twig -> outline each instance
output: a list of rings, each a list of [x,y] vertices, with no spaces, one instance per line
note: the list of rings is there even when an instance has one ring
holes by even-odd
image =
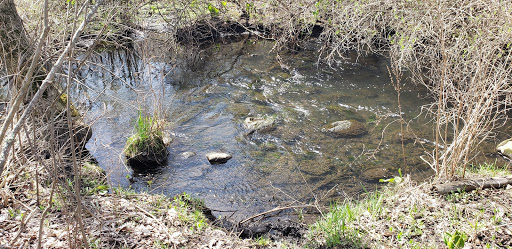
[[[512,223],[508,223],[506,224],[505,224],[494,226],[493,227],[478,231],[477,234],[493,229],[500,227],[508,226],[512,226]]]
[[[37,208],[34,208],[29,215],[25,217],[26,216],[23,216],[21,221],[19,229],[17,233],[14,238],[10,241],[10,244],[13,245],[19,237],[23,231],[26,225],[30,220],[33,216],[34,214],[37,210]]]

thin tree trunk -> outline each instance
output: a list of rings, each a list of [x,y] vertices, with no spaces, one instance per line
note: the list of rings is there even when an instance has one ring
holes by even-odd
[[[17,74],[26,62],[29,57],[33,55],[33,47],[24,28],[22,20],[18,14],[13,0],[0,0],[0,53],[1,55],[0,59],[5,67],[9,75],[13,75]]]

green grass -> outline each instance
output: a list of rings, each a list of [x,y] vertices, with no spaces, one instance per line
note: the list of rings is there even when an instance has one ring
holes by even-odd
[[[125,149],[125,153],[128,157],[132,158],[140,154],[144,151],[153,152],[157,152],[163,150],[166,146],[163,140],[163,134],[162,127],[159,126],[156,118],[146,117],[139,110],[138,115],[135,127],[135,134],[130,137],[127,141]]]
[[[484,162],[486,163],[476,165],[472,165],[469,167],[469,171],[474,174],[481,176],[488,176],[492,177],[501,176],[505,176],[511,174],[507,164],[506,164],[502,166],[498,166],[496,162],[494,163],[490,163]]]
[[[206,207],[203,201],[197,198],[193,198],[189,195],[185,193],[174,197],[173,203],[176,207],[176,211],[178,212],[178,216],[181,222],[187,224],[192,231],[201,231],[205,229],[208,225],[206,219],[206,218],[202,212]]]
[[[374,193],[370,193],[363,199],[359,201],[345,201],[341,203],[332,204],[328,213],[319,221],[311,227],[311,236],[319,236],[325,238],[325,245],[330,248],[338,246],[350,248],[366,248],[362,240],[365,234],[366,233],[353,224],[357,224],[363,213],[370,214],[374,218],[381,216],[384,197],[381,192],[376,192]]]
[[[264,236],[260,236],[262,237],[258,237],[255,242],[258,246],[268,246],[270,243],[271,242],[269,238]]]

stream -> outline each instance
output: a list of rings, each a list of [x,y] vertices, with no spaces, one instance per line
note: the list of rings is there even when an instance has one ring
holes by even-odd
[[[282,56],[282,66],[272,52],[273,42],[247,40],[240,42],[212,46],[191,59],[184,60],[146,57],[122,50],[98,51],[79,72],[80,85],[74,89],[73,99],[85,109],[87,122],[92,123],[93,135],[86,147],[105,171],[112,185],[171,196],[185,192],[204,201],[216,216],[230,217],[239,220],[281,205],[318,202],[324,204],[374,190],[384,184],[378,181],[396,176],[399,172],[411,174],[413,178],[424,179],[432,175],[433,171],[420,157],[430,160],[426,152],[434,150],[432,123],[421,106],[429,103],[426,90],[411,83],[405,74],[401,82],[400,102],[405,123],[404,142],[406,166],[404,162],[396,91],[390,81],[388,70],[389,60],[375,55],[360,58],[354,53],[348,53],[345,59],[339,59],[331,65],[317,64],[317,44],[312,43],[301,52]],[[128,137],[133,134],[138,109],[147,115],[157,113],[169,123],[173,141],[168,148],[169,154],[167,166],[135,173],[126,163],[122,151]],[[365,125],[368,133],[355,137],[333,137],[321,127],[339,120],[356,120]],[[247,117],[273,118],[275,129],[265,132],[249,134],[242,124]],[[211,165],[206,158],[208,152],[226,152],[234,157],[225,164]]]

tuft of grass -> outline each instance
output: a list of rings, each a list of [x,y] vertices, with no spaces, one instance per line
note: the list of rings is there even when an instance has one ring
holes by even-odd
[[[255,242],[259,246],[268,246],[270,243],[270,239],[268,237],[262,236],[260,237],[258,237]]]
[[[342,203],[332,204],[330,207],[330,211],[319,221],[311,227],[311,236],[319,236],[325,239],[325,245],[328,247],[334,247],[338,246],[350,248],[366,248],[362,239],[365,235],[365,231],[360,229],[356,224],[363,221],[358,220],[364,214],[368,214],[372,217],[375,218],[380,216],[382,212],[382,207],[384,199],[384,195],[380,192],[376,192],[367,195],[366,198],[359,201],[345,201]]]
[[[470,172],[479,176],[487,176],[492,177],[509,175],[510,173],[508,166],[509,165],[499,166],[495,163],[490,163],[484,162],[486,163],[476,165],[472,165],[469,169]]]
[[[163,137],[163,128],[162,122],[155,118],[149,117],[145,117],[139,109],[137,121],[135,127],[135,134],[130,137],[127,141],[126,146],[124,152],[127,157],[132,158],[145,153],[146,155],[156,154],[166,148]]]
[[[203,200],[191,197],[188,193],[184,193],[174,197],[173,203],[176,207],[180,221],[188,225],[192,231],[201,231],[207,228],[207,224],[206,218],[202,212],[206,208]]]

